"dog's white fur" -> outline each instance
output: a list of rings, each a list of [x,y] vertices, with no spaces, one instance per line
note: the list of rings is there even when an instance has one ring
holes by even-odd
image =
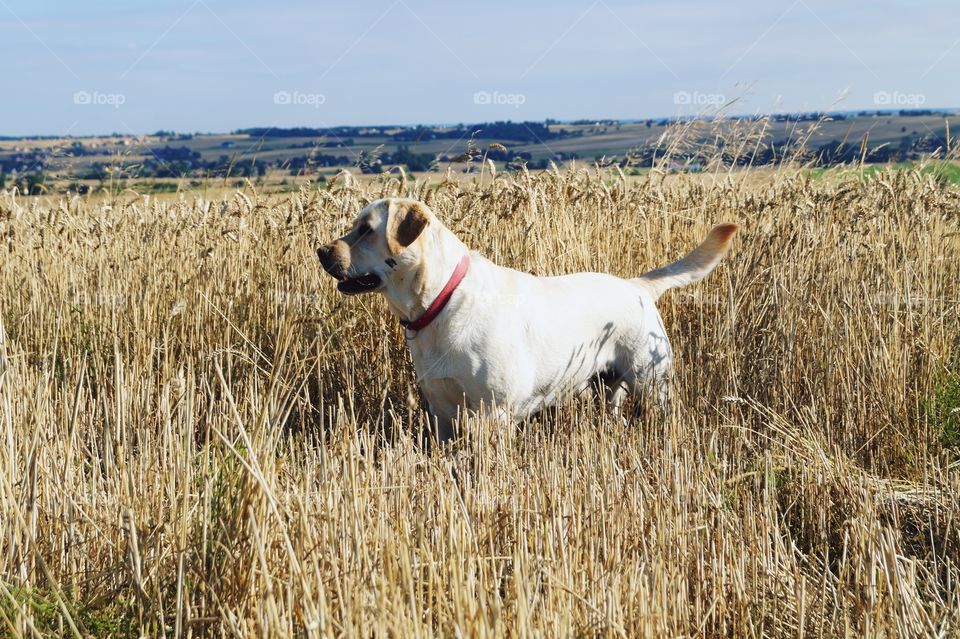
[[[681,260],[631,280],[600,273],[583,273],[541,278],[498,265],[471,251],[469,270],[444,310],[425,329],[407,336],[420,387],[436,420],[440,440],[450,438],[459,410],[484,408],[503,419],[522,419],[554,403],[566,393],[579,393],[603,379],[609,407],[618,410],[624,394],[654,387],[664,398],[673,353],[655,302],[667,289],[695,282],[710,273],[728,249],[737,225],[726,224],[715,227],[701,245]],[[393,312],[406,321],[419,318],[439,294],[468,248],[422,203],[396,198],[375,201],[360,212],[350,233],[320,250],[324,267],[342,281],[372,273],[381,280],[380,288]]]

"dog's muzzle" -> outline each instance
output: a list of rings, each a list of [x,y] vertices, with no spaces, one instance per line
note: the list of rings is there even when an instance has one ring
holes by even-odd
[[[337,287],[341,293],[351,295],[372,292],[380,288],[383,282],[380,276],[374,273],[366,273],[352,277],[347,277],[347,266],[333,244],[328,244],[317,249],[317,254],[322,266],[327,273],[339,281]]]

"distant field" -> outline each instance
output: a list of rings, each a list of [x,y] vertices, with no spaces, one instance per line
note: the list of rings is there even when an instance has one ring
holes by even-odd
[[[375,173],[403,168],[409,173],[478,171],[489,156],[500,170],[507,169],[512,157],[532,168],[547,168],[551,162],[562,167],[574,159],[581,163],[617,163],[636,173],[657,164],[650,154],[660,154],[661,162],[678,170],[695,171],[704,169],[698,146],[729,137],[738,141],[736,164],[768,163],[756,153],[765,150],[777,162],[804,149],[803,160],[821,166],[862,161],[873,163],[913,161],[933,152],[943,156],[955,150],[950,131],[960,130],[960,116],[926,113],[915,115],[883,114],[859,115],[801,121],[781,119],[680,122],[664,120],[637,122],[556,123],[535,131],[516,126],[505,137],[490,135],[491,125],[464,128],[451,137],[436,140],[451,130],[440,127],[422,129],[400,142],[395,137],[411,130],[402,128],[364,129],[357,127],[338,134],[276,137],[277,131],[266,129],[260,134],[219,134],[130,136],[36,140],[0,140],[0,175],[9,187],[16,181],[20,191],[106,190],[112,193],[127,188],[148,192],[154,182],[165,183],[154,190],[210,188],[215,184],[234,185],[246,176],[272,192],[284,192],[306,182],[328,179],[344,168]],[[840,145],[842,153],[824,152],[831,144]]]
[[[815,168],[807,170],[814,179],[842,179],[846,177],[859,176],[866,178],[874,178],[887,171],[916,171],[923,175],[929,175],[939,180],[945,181],[955,185],[960,185],[960,164],[954,162],[934,162],[926,163],[904,162],[881,166],[871,165],[858,168]]]

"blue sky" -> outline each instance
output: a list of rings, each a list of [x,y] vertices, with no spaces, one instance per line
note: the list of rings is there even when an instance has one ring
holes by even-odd
[[[359,3],[192,0],[86,1],[0,0],[0,27],[6,86],[0,105],[0,135],[44,134],[143,133],[161,130],[221,132],[249,126],[312,126],[472,122],[499,119],[645,118],[709,111],[716,104],[737,98],[730,112],[741,113],[886,107],[960,107],[960,6],[956,0],[880,0],[875,2],[806,0],[717,2],[704,0],[506,2],[491,0],[481,3],[375,0]]]

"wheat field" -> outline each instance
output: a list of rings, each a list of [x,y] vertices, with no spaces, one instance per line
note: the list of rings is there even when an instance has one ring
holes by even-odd
[[[283,196],[260,197],[252,186],[208,201],[185,193],[164,201],[128,191],[110,199],[0,197],[0,631],[10,637],[264,636],[365,637],[957,636],[960,623],[960,191],[914,171],[820,183],[797,171],[778,171],[767,178],[651,176],[630,181],[617,172],[577,168],[425,183],[394,175],[362,184],[349,176]],[[452,451],[422,445],[424,418],[402,332],[378,297],[341,297],[319,267],[313,247],[335,236],[368,201],[393,194],[422,198],[467,244],[500,263],[544,275],[595,269],[631,278],[685,254],[719,221],[741,224],[732,252],[708,280],[664,296],[660,306],[677,355],[676,400],[668,418],[641,410],[624,426],[587,400],[574,398],[528,424],[506,429],[473,415]]]

